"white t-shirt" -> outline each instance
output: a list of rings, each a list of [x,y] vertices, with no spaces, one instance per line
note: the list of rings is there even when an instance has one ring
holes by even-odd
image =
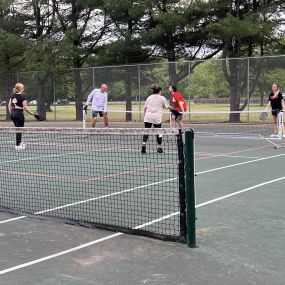
[[[87,106],[91,101],[92,105],[92,110],[95,111],[107,111],[107,106],[108,96],[107,92],[102,92],[101,89],[94,89],[89,95],[87,99]]]
[[[155,94],[153,94],[148,97],[145,103],[145,105],[144,107],[146,110],[144,118],[144,122],[146,122],[154,124],[161,124],[162,120],[162,113],[164,108],[168,108],[170,106],[169,105],[165,97],[161,95]]]

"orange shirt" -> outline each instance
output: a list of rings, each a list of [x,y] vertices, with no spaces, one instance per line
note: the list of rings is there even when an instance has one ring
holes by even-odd
[[[180,102],[181,102],[184,104],[182,105],[185,112],[187,109],[187,104],[184,98],[181,93],[180,93],[177,91],[172,93],[172,100],[173,106],[176,110],[181,111],[182,111],[181,107],[180,106]]]

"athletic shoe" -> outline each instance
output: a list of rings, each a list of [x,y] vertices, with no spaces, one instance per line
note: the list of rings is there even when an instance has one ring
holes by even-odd
[[[157,150],[158,153],[163,153],[163,151],[162,147],[158,147]]]
[[[24,143],[20,143],[20,147],[21,145],[24,150],[26,148],[26,144]]]
[[[18,150],[25,150],[25,147],[21,145],[19,145],[17,146],[16,144],[15,149]]]
[[[273,134],[269,136],[272,138],[277,138],[279,136],[277,134]]]
[[[146,153],[146,147],[147,146],[143,145],[141,151],[141,153]]]

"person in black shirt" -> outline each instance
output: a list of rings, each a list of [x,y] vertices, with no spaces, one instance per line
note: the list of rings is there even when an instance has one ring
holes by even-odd
[[[280,91],[280,87],[278,83],[273,83],[272,87],[272,91],[269,96],[267,107],[266,109],[268,109],[271,105],[273,120],[274,118],[274,134],[271,135],[271,137],[278,137],[278,115],[280,112],[285,110],[284,104],[284,100],[281,92]]]
[[[8,107],[11,118],[16,128],[17,127],[24,127],[25,119],[23,110],[32,115],[36,115],[30,111],[27,105],[27,102],[24,96],[23,97],[24,85],[21,83],[17,83],[14,88],[13,91],[13,95],[10,97]],[[16,137],[16,144],[15,149],[17,150],[21,150],[25,149],[25,144],[22,143],[22,134],[17,132]]]

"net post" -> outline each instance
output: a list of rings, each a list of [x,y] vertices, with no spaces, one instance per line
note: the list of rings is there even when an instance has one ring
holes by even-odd
[[[187,213],[186,211],[187,231],[187,241],[188,247],[194,248],[198,246],[196,246],[196,219],[195,196],[194,173],[194,133],[193,129],[190,129],[185,132],[185,166],[186,186],[185,190],[186,194],[186,205]]]
[[[177,137],[178,157],[178,164],[179,182],[178,180],[179,186],[179,197],[180,217],[180,238],[181,236],[183,242],[187,243],[187,233],[186,206],[186,202],[185,181],[185,166],[184,147],[182,131],[180,128],[178,135],[177,133]]]

